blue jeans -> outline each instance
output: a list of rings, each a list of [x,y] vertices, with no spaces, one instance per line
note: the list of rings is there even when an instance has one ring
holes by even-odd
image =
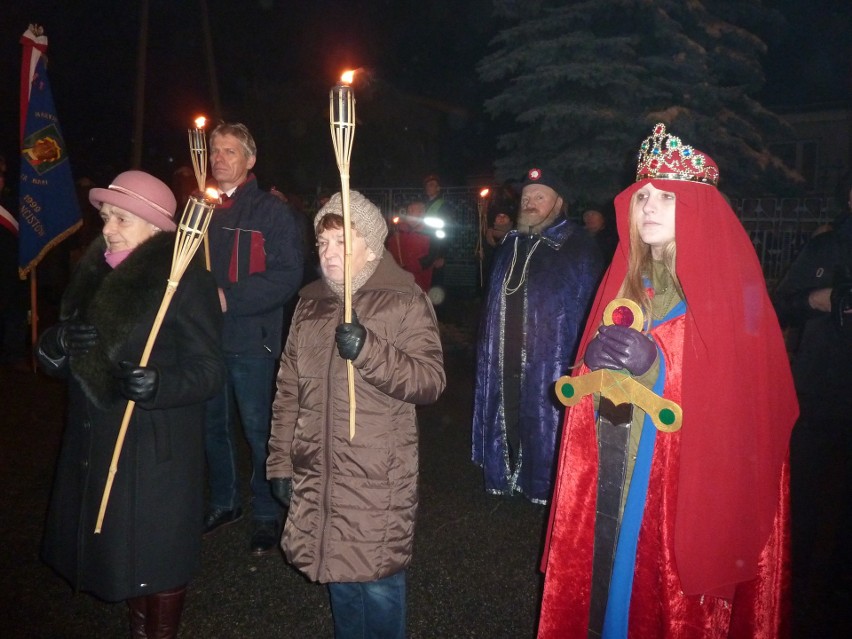
[[[234,402],[242,423],[245,436],[251,450],[252,468],[251,484],[253,516],[257,520],[279,520],[280,507],[272,496],[270,485],[266,478],[267,445],[270,434],[271,406],[273,395],[273,380],[275,361],[270,358],[229,356],[225,355],[227,374],[224,388],[206,403],[205,444],[207,457],[211,509],[222,509],[231,510],[241,505],[235,443],[233,431]]]
[[[328,587],[334,624],[334,639],[406,639],[406,571],[402,570],[393,575],[372,582],[349,583],[329,583]]]

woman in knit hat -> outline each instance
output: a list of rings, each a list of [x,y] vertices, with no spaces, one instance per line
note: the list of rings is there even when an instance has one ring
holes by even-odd
[[[798,408],[783,340],[754,249],[741,224],[717,188],[719,168],[707,154],[690,147],[659,124],[641,146],[636,182],[615,198],[620,243],[597,294],[578,353],[581,359],[575,375],[603,368],[632,379],[682,407],[682,427],[659,433],[649,414],[632,405],[632,416],[588,395],[566,414],[544,566],[546,575],[538,637],[783,637],[789,633],[788,479],[787,448]],[[637,325],[602,325],[604,310],[615,298],[628,298],[646,318]]]
[[[341,195],[337,192],[314,218],[322,278],[302,289],[280,365],[273,414],[267,473],[275,494],[289,509],[281,544],[288,561],[313,581],[328,584],[336,639],[367,636],[405,638],[406,568],[410,564],[417,506],[418,444],[415,406],[436,401],[446,384],[441,345],[433,307],[410,273],[403,271],[383,249],[387,226],[377,206],[353,190],[350,201],[352,228],[352,323],[344,323],[344,236]],[[346,359],[353,363],[355,374],[356,417],[354,437],[350,439]]]
[[[108,188],[93,188],[88,196],[103,220],[102,235],[91,244],[80,261],[63,296],[59,324],[44,332],[38,343],[38,358],[48,373],[69,379],[68,419],[57,466],[43,544],[43,559],[77,590],[87,591],[106,601],[128,601],[132,638],[176,637],[188,581],[199,568],[204,474],[203,419],[205,402],[224,382],[224,369],[219,349],[221,314],[216,287],[212,277],[197,260],[185,272],[172,299],[147,366],[137,366],[169,279],[175,236],[175,198],[165,183],[142,171],[127,171],[117,176]],[[101,533],[94,531],[116,440],[128,399],[137,402],[125,439]]]

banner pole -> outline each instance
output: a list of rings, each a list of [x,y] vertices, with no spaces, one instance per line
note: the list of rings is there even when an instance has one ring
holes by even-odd
[[[35,353],[38,336],[37,276],[36,273],[37,269],[34,265],[29,274],[30,286],[30,330],[31,344],[32,348],[30,349],[31,363],[33,372],[37,372],[37,362]]]

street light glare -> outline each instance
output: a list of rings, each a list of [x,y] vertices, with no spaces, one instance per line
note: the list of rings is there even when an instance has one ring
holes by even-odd
[[[440,229],[444,228],[445,224],[443,220],[436,217],[428,216],[423,219],[423,223],[431,228]]]

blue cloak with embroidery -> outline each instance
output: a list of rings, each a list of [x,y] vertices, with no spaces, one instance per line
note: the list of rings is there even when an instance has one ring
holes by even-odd
[[[522,295],[524,335],[506,335],[506,299],[503,284],[511,269],[517,242],[525,237],[513,229],[496,250],[480,327],[472,436],[472,460],[483,467],[486,491],[496,494],[511,494],[516,490],[535,503],[546,504],[550,498],[557,438],[564,410],[555,397],[553,386],[556,379],[567,372],[574,358],[579,337],[604,266],[598,248],[575,223],[562,219],[538,236],[530,237],[533,247],[524,284],[514,295]],[[514,468],[510,462],[507,446],[503,390],[505,341],[522,339],[519,426],[520,447]],[[524,268],[523,259],[519,255],[515,270]]]

